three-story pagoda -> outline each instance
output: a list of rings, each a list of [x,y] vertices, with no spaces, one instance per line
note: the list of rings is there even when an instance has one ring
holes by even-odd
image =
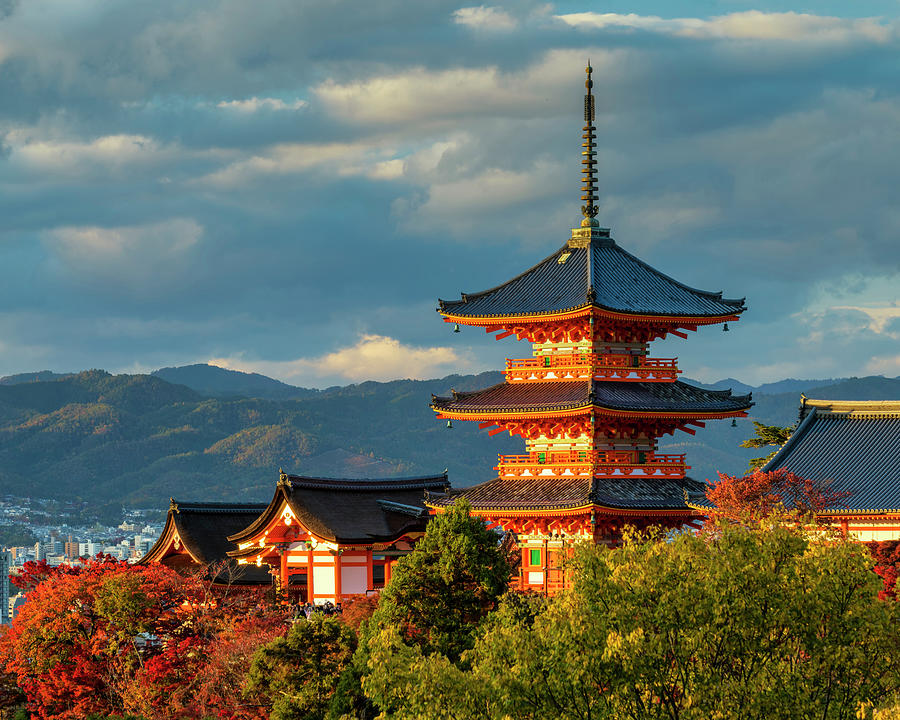
[[[492,434],[505,432],[525,438],[526,454],[499,457],[496,478],[462,491],[475,513],[515,535],[522,552],[520,587],[553,591],[565,583],[558,566],[566,545],[578,540],[614,543],[625,525],[679,527],[701,517],[685,504],[685,494],[703,487],[688,477],[684,454],[659,454],[658,439],[679,429],[692,434],[710,419],[745,417],[751,397],[702,389],[678,380],[677,360],[650,357],[650,343],[671,334],[684,338],[701,326],[737,321],[745,301],[691,288],[660,272],[622,249],[597,220],[595,131],[591,68],[587,69],[583,141],[583,221],[559,250],[518,276],[494,288],[439,304],[445,323],[482,327],[499,339],[510,336],[532,343],[532,358],[507,360],[506,381],[476,392],[453,392],[451,397],[433,397],[432,407],[441,419],[474,421]],[[455,498],[446,496],[429,502],[437,513]]]

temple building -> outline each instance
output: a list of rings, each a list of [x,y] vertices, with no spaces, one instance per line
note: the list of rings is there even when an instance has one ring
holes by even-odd
[[[390,579],[392,566],[398,558],[410,552],[417,540],[423,536],[430,515],[425,505],[426,492],[443,493],[450,489],[446,472],[437,476],[379,479],[329,479],[280,474],[273,498],[252,521],[227,537],[233,548],[228,554],[242,566],[270,567],[281,590],[293,599],[317,604],[342,602],[350,596],[369,593],[385,585]]]
[[[261,585],[272,585],[272,580],[267,568],[263,569],[253,566],[238,567],[238,563],[227,555],[235,546],[226,538],[251,524],[268,506],[264,504],[196,503],[179,502],[172,498],[170,504],[165,525],[159,538],[139,563],[158,562],[186,574],[204,574],[211,568],[216,572],[216,581],[222,584]]]
[[[786,469],[805,479],[831,481],[833,490],[850,492],[838,506],[818,512],[818,517],[838,525],[845,533],[863,541],[900,540],[900,465],[896,462],[900,445],[900,401],[860,401],[814,400],[803,397],[800,409],[800,423],[788,441],[764,467],[764,471]]]
[[[615,543],[624,525],[680,527],[702,517],[684,503],[686,493],[703,487],[688,477],[685,455],[658,453],[658,438],[679,430],[692,434],[709,420],[743,417],[752,404],[750,396],[733,396],[730,391],[710,391],[679,381],[677,358],[651,358],[649,344],[670,334],[685,338],[702,326],[733,323],[745,309],[744,301],[685,286],[623,250],[597,220],[595,128],[591,73],[588,66],[583,135],[583,220],[560,249],[533,267],[497,287],[438,304],[445,323],[481,327],[500,338],[511,336],[532,343],[532,357],[506,360],[506,382],[483,390],[433,398],[432,407],[440,419],[474,421],[492,434],[506,432],[524,438],[526,454],[499,457],[494,479],[461,491],[479,516],[515,535],[523,556],[518,587],[552,592],[565,584],[558,566],[566,547],[576,540]],[[433,512],[440,512],[455,498],[451,495],[432,499],[428,503]]]

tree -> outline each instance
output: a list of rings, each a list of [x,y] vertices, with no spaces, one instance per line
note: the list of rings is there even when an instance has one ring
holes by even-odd
[[[470,514],[471,506],[463,499],[459,499],[444,512],[432,518],[423,537],[412,552],[397,563],[390,582],[381,594],[379,604],[369,625],[373,628],[396,626],[404,642],[420,645],[426,654],[435,652],[445,655],[453,662],[458,661],[463,651],[471,647],[474,630],[485,615],[495,608],[500,597],[508,588],[510,567],[496,534],[487,528],[483,520]]]
[[[756,525],[724,523],[715,534],[666,537],[627,537],[618,549],[583,545],[575,551],[572,591],[525,606],[508,596],[483,626],[465,664],[458,665],[403,642],[398,632],[380,634],[370,646],[372,672],[363,684],[393,719],[408,720],[421,717],[501,720],[576,719],[761,720],[775,717],[851,719],[863,701],[880,707],[899,687],[900,637],[896,603],[878,600],[879,582],[866,549],[857,543],[769,521]]]
[[[716,508],[713,515],[734,520],[743,519],[757,519],[770,515],[780,506],[807,516],[839,505],[851,494],[846,491],[837,491],[832,488],[831,481],[805,479],[785,469],[781,469],[768,472],[756,471],[744,476],[733,476],[718,472],[719,480],[706,490],[706,497]]]
[[[285,638],[279,638],[259,649],[253,659],[245,692],[249,695],[264,695],[271,703],[271,720],[325,720],[340,677],[350,666],[357,642],[355,633],[335,617],[313,614],[308,621],[296,621]]]
[[[52,568],[43,563],[32,563],[17,580],[28,592],[28,600],[0,641],[2,669],[14,675],[34,718],[81,718],[94,714],[106,716],[130,713],[152,720],[203,717],[213,712],[224,718],[258,718],[267,716],[241,699],[239,679],[257,647],[285,630],[284,613],[261,601],[258,592],[217,587],[196,577],[185,577],[160,564],[134,565],[101,556],[82,565]],[[227,667],[229,659],[240,665]]]
[[[82,566],[50,571],[45,579],[28,591],[28,601],[21,609],[3,639],[7,672],[14,673],[27,698],[28,707],[33,716],[40,718],[80,718],[93,713],[121,713],[127,710],[123,687],[146,671],[154,656],[165,654],[170,647],[195,635],[190,624],[191,608],[202,596],[202,588],[160,565],[134,566],[121,562],[100,559]],[[36,566],[32,570],[30,582],[45,570]]]
[[[884,599],[896,599],[896,582],[900,573],[900,541],[892,540],[891,541],[873,542],[866,543],[875,561],[874,571],[883,580],[883,587],[880,597]]]
[[[749,461],[750,470],[755,471],[763,467],[778,451],[788,440],[792,435],[794,427],[767,426],[757,421],[753,421],[755,428],[753,436],[741,443],[740,447],[751,448],[759,448],[775,446],[775,450],[771,451],[766,457],[754,458]]]

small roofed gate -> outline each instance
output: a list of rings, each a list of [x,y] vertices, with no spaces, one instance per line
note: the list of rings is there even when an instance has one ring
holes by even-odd
[[[724,330],[745,310],[744,301],[689,287],[660,272],[622,249],[597,220],[595,128],[591,68],[587,68],[583,146],[583,220],[560,249],[516,277],[484,292],[465,294],[458,300],[439,301],[439,313],[458,331],[467,325],[532,344],[532,358],[507,359],[505,382],[480,390],[433,397],[431,407],[450,428],[455,421],[474,421],[491,435],[506,432],[524,439],[526,453],[500,456],[494,478],[461,491],[478,515],[514,536],[523,556],[516,583],[523,589],[552,593],[566,585],[565,549],[577,541],[616,544],[625,525],[676,527],[697,523],[703,515],[686,504],[687,496],[702,493],[704,485],[689,478],[685,455],[659,452],[658,440],[679,430],[692,435],[709,420],[743,418],[752,404],[750,396],[733,396],[731,391],[710,391],[678,380],[677,358],[651,358],[650,343],[671,335],[683,338],[704,326],[722,325]],[[433,512],[442,512],[454,498],[435,498],[428,503]]]

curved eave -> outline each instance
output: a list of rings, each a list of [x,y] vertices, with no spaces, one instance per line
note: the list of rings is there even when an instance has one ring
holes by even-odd
[[[460,315],[439,307],[438,311],[443,317],[445,322],[474,326],[495,325],[514,325],[532,323],[545,323],[549,321],[561,321],[586,317],[592,314],[597,318],[628,322],[661,323],[681,326],[686,325],[711,325],[726,322],[735,322],[739,320],[739,315],[747,309],[743,307],[726,314],[697,316],[632,313],[611,309],[596,305],[586,304],[570,309],[520,314],[474,315]]]
[[[275,519],[280,516],[280,511],[281,502],[287,502],[286,494],[281,485],[278,485],[272,500],[267,508],[247,528],[227,537],[228,541],[238,544],[250,541],[255,537],[262,533],[269,524]]]
[[[174,554],[187,554],[195,562],[199,564],[203,564],[201,560],[191,550],[186,544],[178,532],[173,513],[169,512],[167,516],[166,523],[160,536],[154,544],[148,551],[136,564],[145,564],[153,562],[160,562],[168,556],[171,549]],[[182,549],[174,550],[173,545],[176,533],[178,533]]]
[[[512,408],[504,408],[474,411],[456,411],[431,405],[432,410],[438,413],[438,419],[475,420],[493,419],[502,420],[538,419],[581,415],[592,411],[596,414],[609,417],[648,418],[657,419],[661,418],[680,419],[721,419],[735,417],[745,417],[750,405],[740,409],[725,411],[687,411],[665,410],[656,411],[650,410],[623,410],[595,405],[585,404],[562,409],[542,410],[535,408],[522,409]]]
[[[580,514],[599,513],[603,515],[634,516],[664,516],[679,515],[692,516],[697,514],[689,507],[665,508],[625,508],[593,503],[588,504],[581,503],[569,505],[548,505],[531,507],[511,506],[494,506],[486,507],[472,506],[472,513],[476,515],[500,515],[508,517],[566,517],[576,513]],[[448,506],[426,503],[427,507],[437,513],[445,512]]]

